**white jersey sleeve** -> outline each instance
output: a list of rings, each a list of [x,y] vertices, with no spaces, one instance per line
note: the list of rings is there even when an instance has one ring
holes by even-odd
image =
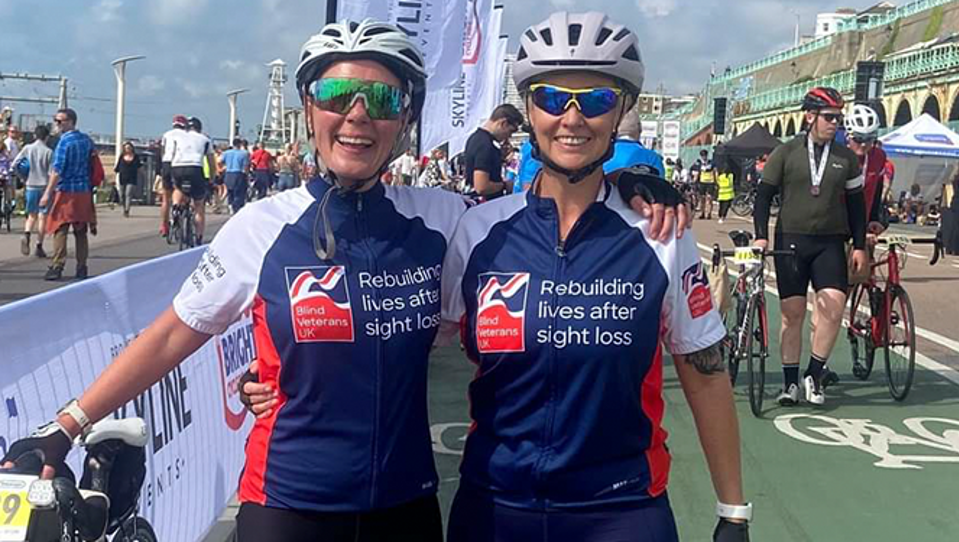
[[[187,278],[173,302],[174,311],[183,322],[196,331],[208,334],[217,334],[224,331],[254,303],[266,254],[275,243],[286,225],[296,222],[314,201],[304,186],[245,207],[225,224],[215,237],[201,258],[194,272]]]
[[[664,299],[662,317],[662,341],[671,354],[687,354],[699,351],[718,343],[725,335],[726,331],[714,304],[707,275],[692,232],[687,232],[682,239],[676,239],[668,242],[664,250],[658,251],[669,278],[669,285]]]

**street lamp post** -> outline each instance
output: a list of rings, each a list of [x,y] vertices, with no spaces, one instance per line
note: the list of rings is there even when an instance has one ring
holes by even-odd
[[[237,111],[237,96],[242,93],[249,92],[250,89],[237,89],[227,93],[230,108],[229,141],[228,145],[232,145],[237,135],[236,131]]]
[[[796,20],[795,30],[794,35],[794,47],[798,47],[800,43],[800,35],[801,17],[800,12],[794,9],[788,10],[795,16]]]
[[[115,141],[115,157],[118,160],[122,153],[123,140],[124,120],[125,88],[125,71],[126,63],[131,61],[145,59],[144,55],[137,55],[119,58],[112,62],[117,80],[117,95],[116,118]]]

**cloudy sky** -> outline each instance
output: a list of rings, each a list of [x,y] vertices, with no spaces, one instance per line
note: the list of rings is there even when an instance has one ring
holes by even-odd
[[[253,91],[240,97],[240,117],[245,133],[261,122],[264,111],[268,70],[264,64],[278,57],[293,64],[303,41],[323,25],[326,0],[0,0],[0,21],[5,22],[0,37],[0,71],[67,75],[71,105],[78,110],[82,130],[113,133],[115,83],[110,61],[122,56],[142,54],[148,57],[127,66],[127,135],[152,137],[166,129],[174,112],[199,115],[213,136],[226,136],[228,120],[227,90],[249,87]],[[654,90],[661,85],[671,93],[697,92],[715,63],[717,71],[751,61],[792,44],[797,10],[804,34],[812,32],[816,12],[830,12],[841,5],[861,9],[876,3],[870,0],[806,0],[802,2],[771,0],[497,0],[506,6],[505,29],[511,39],[555,10],[603,10],[639,33],[647,74],[647,89]],[[0,80],[0,96],[56,96],[56,85]],[[55,107],[4,103],[15,107],[17,112],[52,116]],[[287,92],[288,105],[292,105],[293,92]]]

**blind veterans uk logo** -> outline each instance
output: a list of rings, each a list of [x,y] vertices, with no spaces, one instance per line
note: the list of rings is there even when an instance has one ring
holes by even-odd
[[[480,276],[478,295],[478,307],[476,325],[476,334],[478,350],[482,354],[495,353],[525,352],[525,344],[524,323],[528,290],[530,279],[529,273],[485,273]]]
[[[318,266],[312,267],[285,268],[286,272],[295,340],[299,343],[324,342],[353,342],[354,338],[352,311],[344,266]]]
[[[697,262],[682,273],[682,288],[687,301],[692,318],[698,318],[708,313],[712,308],[712,299],[709,287],[709,282],[704,268],[701,262]]]

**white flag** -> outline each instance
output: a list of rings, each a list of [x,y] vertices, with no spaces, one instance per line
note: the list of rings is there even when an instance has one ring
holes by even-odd
[[[467,0],[467,11],[466,32],[463,42],[461,64],[457,70],[458,77],[455,82],[444,89],[436,90],[432,88],[428,94],[422,122],[422,148],[423,153],[449,143],[449,156],[454,156],[463,150],[467,139],[503,100],[503,80],[505,69],[506,40],[500,38],[503,8],[493,6],[493,0]]]
[[[455,82],[459,72],[468,0],[338,0],[338,18],[359,22],[366,18],[393,24],[402,29],[417,45],[425,57],[430,89],[439,89]]]

